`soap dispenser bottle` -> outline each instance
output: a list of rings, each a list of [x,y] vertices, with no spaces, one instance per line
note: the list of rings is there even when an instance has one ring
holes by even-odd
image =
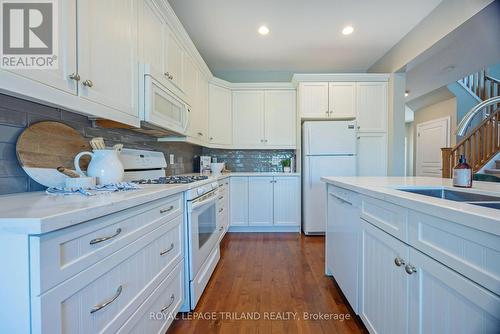
[[[457,187],[461,187],[468,188],[472,187],[472,169],[467,163],[464,155],[460,155],[459,162],[453,169],[453,186]]]

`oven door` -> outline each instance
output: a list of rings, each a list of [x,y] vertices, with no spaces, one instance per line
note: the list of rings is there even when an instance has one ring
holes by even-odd
[[[216,190],[214,190],[194,200],[188,202],[188,223],[190,236],[189,245],[190,267],[190,280],[194,278],[209,255],[217,243],[219,236],[219,231],[217,225],[217,214],[216,209],[217,195]]]

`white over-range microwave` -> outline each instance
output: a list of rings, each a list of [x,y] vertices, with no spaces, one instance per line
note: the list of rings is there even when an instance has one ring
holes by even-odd
[[[140,82],[139,86],[140,92],[140,96],[139,100],[142,123],[143,127],[150,127],[162,129],[181,135],[185,135],[187,128],[189,119],[190,107],[180,96],[181,92],[174,93],[175,87],[168,88],[173,85],[167,82],[160,73],[156,73],[155,70],[148,65],[140,65]]]

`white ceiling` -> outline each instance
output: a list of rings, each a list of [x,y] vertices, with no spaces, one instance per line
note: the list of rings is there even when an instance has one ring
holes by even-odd
[[[282,71],[299,72],[352,72],[365,71],[436,7],[441,1],[435,0],[243,0],[168,0],[207,64],[214,73]],[[351,36],[342,36],[341,31],[344,26],[349,24],[354,25],[355,31]],[[264,23],[270,28],[270,34],[264,37],[257,34],[257,28]]]

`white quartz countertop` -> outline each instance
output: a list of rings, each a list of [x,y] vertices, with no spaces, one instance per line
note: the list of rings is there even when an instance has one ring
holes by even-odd
[[[0,233],[5,232],[25,234],[42,234],[70,226],[152,201],[178,193],[212,182],[224,179],[233,176],[299,176],[299,173],[252,173],[227,173],[216,176],[211,176],[206,180],[186,184],[168,185],[141,185],[139,190],[134,190],[99,194],[95,196],[73,195],[60,196],[48,195],[44,192],[32,192],[0,196]]]
[[[405,207],[474,228],[498,235],[500,235],[500,210],[470,204],[402,191],[397,189],[410,188],[448,188],[457,191],[473,192],[500,197],[500,183],[474,181],[472,189],[457,188],[452,186],[452,180],[448,179],[425,177],[321,177],[322,181],[369,196],[390,202]]]

